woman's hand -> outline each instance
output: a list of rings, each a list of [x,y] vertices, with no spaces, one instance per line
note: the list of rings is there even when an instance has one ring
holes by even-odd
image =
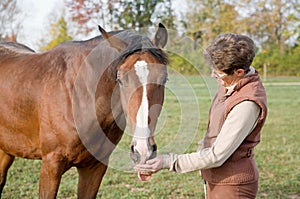
[[[139,172],[151,173],[155,173],[161,170],[161,169],[165,169],[169,167],[169,165],[165,165],[165,158],[167,158],[167,155],[161,155],[147,161],[146,162],[145,164],[139,164],[134,167],[135,170]]]

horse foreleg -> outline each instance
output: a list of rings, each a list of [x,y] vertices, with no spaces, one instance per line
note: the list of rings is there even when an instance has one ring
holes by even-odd
[[[78,172],[79,176],[78,187],[78,198],[92,199],[96,198],[97,193],[103,177],[106,171],[107,167],[107,166],[101,163],[95,163],[95,164],[88,167],[81,168],[77,167]]]
[[[63,157],[54,153],[52,153],[42,157],[42,164],[40,172],[39,194],[39,199],[52,199],[56,198],[56,197],[61,179],[61,178],[63,174],[66,170],[66,162]]]
[[[1,150],[0,151],[0,197],[1,199],[1,195],[6,182],[6,178],[8,170],[12,164],[14,160],[15,157],[8,154]]]

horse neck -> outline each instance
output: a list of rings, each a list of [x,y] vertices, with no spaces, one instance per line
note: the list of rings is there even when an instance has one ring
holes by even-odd
[[[109,47],[107,42],[100,42],[103,41],[102,37],[96,37],[86,41],[79,42],[81,49],[87,57],[86,63],[82,65],[84,68],[80,69],[87,72],[89,78],[93,85],[97,84],[95,90],[95,98],[96,108],[97,114],[108,115],[115,111],[114,115],[115,114],[123,114],[120,97],[120,91],[116,81],[116,67],[114,67],[112,62],[116,59],[119,55],[114,49]]]
[[[99,123],[106,122],[110,123],[111,122],[123,114],[123,111],[121,103],[120,94],[120,89],[118,85],[115,80],[112,79],[110,75],[108,70],[106,70],[103,74],[98,83],[96,92],[95,97],[96,108],[96,112],[98,116]]]

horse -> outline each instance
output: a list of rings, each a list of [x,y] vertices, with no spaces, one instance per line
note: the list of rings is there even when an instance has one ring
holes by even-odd
[[[14,43],[0,43],[0,194],[4,187],[8,170],[16,157],[41,160],[39,187],[39,198],[44,199],[56,198],[62,175],[72,167],[76,167],[78,174],[78,181],[77,194],[78,198],[95,198],[109,163],[109,158],[122,136],[127,123],[132,134],[132,141],[129,147],[130,156],[134,164],[142,163],[156,156],[157,147],[154,138],[154,133],[157,121],[163,105],[165,85],[167,78],[167,68],[168,58],[163,49],[167,42],[168,33],[164,25],[160,24],[152,40],[145,36],[129,30],[107,32],[99,25],[100,35],[85,41],[71,41],[60,44],[48,51],[37,53],[25,45]]]

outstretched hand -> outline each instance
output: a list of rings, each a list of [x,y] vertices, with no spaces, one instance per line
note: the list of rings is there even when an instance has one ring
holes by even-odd
[[[164,168],[164,157],[162,156],[158,156],[154,158],[147,161],[146,162],[145,164],[139,164],[134,167],[135,170],[139,172],[151,173],[155,173]]]

